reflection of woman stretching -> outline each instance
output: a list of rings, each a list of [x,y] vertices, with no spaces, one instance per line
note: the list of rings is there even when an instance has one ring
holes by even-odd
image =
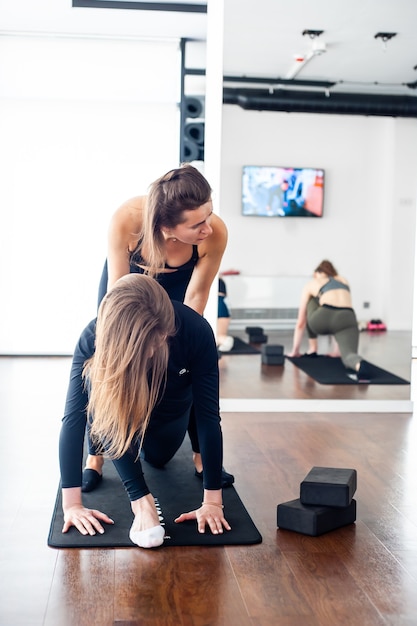
[[[303,289],[293,341],[292,352],[287,356],[301,356],[299,351],[305,327],[307,329],[309,344],[308,354],[317,354],[317,336],[322,335],[333,335],[338,345],[342,362],[347,369],[356,371],[359,380],[369,379],[369,368],[358,353],[359,333],[357,320],[352,305],[349,285],[346,279],[338,275],[333,265],[329,261],[323,260],[314,272],[313,279],[307,283]]]

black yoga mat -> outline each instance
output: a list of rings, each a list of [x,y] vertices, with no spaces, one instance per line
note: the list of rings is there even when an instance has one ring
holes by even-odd
[[[408,381],[372,364],[366,361],[370,371],[370,376],[368,381],[358,381],[354,372],[346,369],[343,364],[340,358],[321,355],[316,356],[287,357],[286,358],[316,381],[322,384],[341,385],[367,384],[390,385],[399,385],[410,384]]]
[[[247,343],[238,337],[234,337],[234,344],[232,350],[224,352],[219,353],[223,355],[246,354],[260,354],[260,350]]]
[[[254,544],[262,542],[262,538],[233,486],[223,490],[223,497],[225,517],[233,529],[214,536],[207,527],[204,534],[197,533],[196,520],[176,524],[173,520],[182,513],[198,508],[201,504],[203,489],[201,479],[195,476],[191,449],[187,440],[172,460],[162,469],[156,469],[143,462],[143,468],[147,483],[157,503],[166,533],[163,547],[176,546],[210,546]],[[62,534],[63,520],[61,490],[59,486],[48,538],[48,546],[56,548],[81,548],[138,547],[129,540],[129,532],[133,519],[129,500],[121,481],[111,461],[105,460],[103,475],[103,481],[94,492],[83,494],[83,501],[86,506],[106,513],[115,522],[114,526],[104,524],[105,531],[104,535],[83,536],[73,527],[66,533]]]

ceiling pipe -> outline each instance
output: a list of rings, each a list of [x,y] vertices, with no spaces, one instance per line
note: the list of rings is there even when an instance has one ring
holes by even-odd
[[[294,79],[307,64],[313,59],[315,55],[313,51],[310,51],[304,55],[301,55],[295,59],[294,63],[290,69],[287,73],[285,77],[287,79]]]
[[[326,93],[310,91],[298,91],[281,89],[270,92],[265,90],[255,89],[223,88],[223,104],[237,105],[246,110],[296,112],[353,115],[401,117],[413,118],[417,117],[417,96],[404,96],[346,93]]]
[[[296,55],[294,63],[284,78],[291,79],[295,78],[306,65],[313,59],[318,56],[320,56],[327,51],[326,43],[317,38],[325,31],[321,30],[304,30],[302,34],[304,35],[308,35],[312,41],[311,49],[306,53],[302,55]]]
[[[256,84],[262,84],[270,86],[277,86],[282,85],[306,87],[329,88],[337,84],[337,81],[319,80],[297,79],[291,79],[279,77],[271,77],[249,76],[243,75],[245,76],[223,75],[223,84],[228,83],[242,83],[255,85]]]

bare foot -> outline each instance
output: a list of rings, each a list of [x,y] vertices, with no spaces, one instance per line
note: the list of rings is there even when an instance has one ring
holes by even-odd
[[[101,455],[90,455],[90,453],[87,457],[85,467],[87,469],[91,469],[97,471],[101,476],[104,462],[104,457]]]
[[[203,469],[202,458],[200,453],[197,453],[193,452],[193,460],[195,467],[195,468],[199,473],[204,470]]]

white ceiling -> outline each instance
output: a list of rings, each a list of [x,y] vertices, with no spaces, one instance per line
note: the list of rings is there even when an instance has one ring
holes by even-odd
[[[337,81],[333,91],[349,91],[417,96],[417,90],[405,86],[417,80],[417,0],[255,0],[225,0],[224,75],[264,77],[274,79],[286,77],[295,64],[295,57],[307,54],[315,41],[302,34],[304,30],[324,30],[323,34],[315,40],[326,46],[326,52],[315,56],[303,66],[296,76],[296,80]],[[206,33],[206,13],[192,13],[90,8],[72,8],[72,0],[3,0],[0,4],[0,33],[17,32],[72,33],[161,38],[192,38],[204,40]],[[377,32],[394,32],[398,34],[386,43],[374,37]],[[204,0],[189,1],[193,4],[205,5]]]
[[[45,33],[120,36],[129,36],[141,38],[157,38],[166,39],[193,38],[205,40],[206,36],[206,13],[169,11],[95,8],[73,7],[71,0],[0,0],[0,33],[15,32],[41,32]],[[165,0],[164,4],[187,4],[206,5],[205,0]],[[148,2],[135,4],[162,4],[155,1],[148,0]]]
[[[316,41],[326,45],[326,52],[315,56],[297,73],[296,79],[337,81],[336,91],[355,91],[397,94],[417,95],[417,91],[403,85],[417,81],[417,1],[413,0],[288,0],[225,0],[224,74],[275,77],[285,78],[296,63],[294,57],[304,55],[312,49],[313,41],[309,36],[302,34],[304,30],[322,30],[323,34]],[[396,36],[384,44],[382,38],[374,38],[378,32],[396,32]]]

